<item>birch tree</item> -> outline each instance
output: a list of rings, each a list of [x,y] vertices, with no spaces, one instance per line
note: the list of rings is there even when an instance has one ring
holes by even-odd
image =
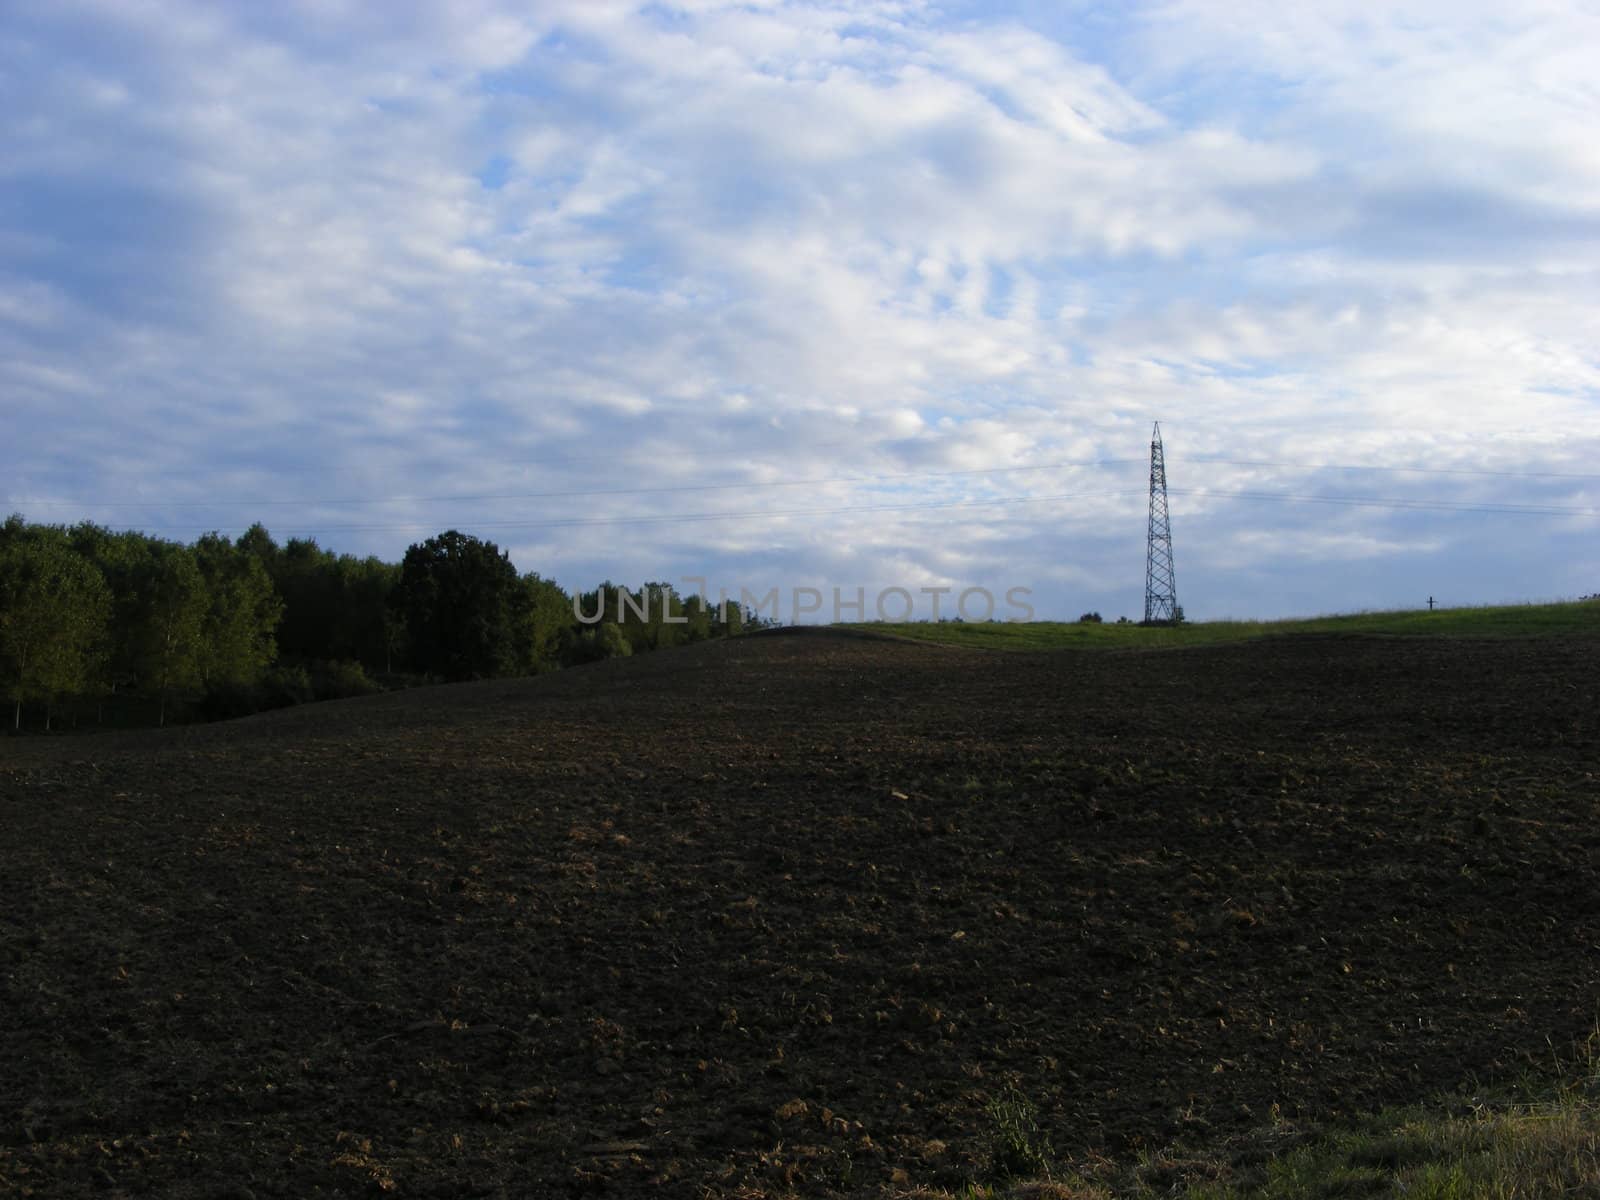
[[[51,531],[39,531],[36,536],[8,539],[0,551],[0,658],[13,708],[13,728],[20,728],[23,702],[36,699],[46,704],[46,729],[50,722],[50,709],[61,696],[81,693],[89,687],[94,668],[103,654],[108,635],[111,606],[109,591],[98,569],[71,550],[63,538],[49,536]]]

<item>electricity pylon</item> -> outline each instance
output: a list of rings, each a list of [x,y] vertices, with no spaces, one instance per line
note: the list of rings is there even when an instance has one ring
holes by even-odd
[[[1177,602],[1163,448],[1159,427],[1157,422],[1152,432],[1144,624],[1173,624],[1182,620],[1182,611]]]

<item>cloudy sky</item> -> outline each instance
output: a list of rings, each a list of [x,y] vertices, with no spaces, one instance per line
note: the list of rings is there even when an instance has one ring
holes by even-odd
[[[1030,587],[1040,617],[1141,615],[1150,424],[1165,433],[1179,597],[1191,617],[1264,616],[1600,592],[1600,5],[1590,0],[1032,2],[724,0],[239,4],[55,0],[0,6],[0,503],[39,522],[94,521],[182,538],[263,523],[341,551],[398,558],[409,543],[451,526],[497,541],[518,564],[569,585],[707,576],[713,587]]]

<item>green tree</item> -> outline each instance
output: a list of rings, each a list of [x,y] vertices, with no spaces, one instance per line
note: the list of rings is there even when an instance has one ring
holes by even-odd
[[[665,621],[675,597],[670,584],[647,582],[637,590],[602,585],[602,590],[611,593],[606,612],[609,620],[620,614],[619,623],[633,653],[652,651],[672,643],[672,636],[677,628]]]
[[[240,535],[235,544],[238,550],[256,559],[270,575],[280,553],[279,548],[265,527],[257,521],[244,534]]]
[[[282,601],[283,613],[276,637],[278,649],[285,659],[308,663],[357,662],[369,671],[392,671],[406,644],[404,618],[389,601],[400,576],[400,567],[373,557],[362,559],[321,549],[313,539],[291,539],[280,549],[258,523],[239,539],[238,547],[264,564]]]
[[[405,649],[405,623],[389,601],[400,578],[400,567],[373,557],[362,559],[342,555],[336,565],[342,618],[334,648],[338,656],[358,661],[372,671],[392,672],[395,658]]]
[[[699,642],[712,636],[714,621],[712,610],[700,595],[696,594],[684,598],[680,606],[686,623],[680,627],[682,639],[687,642]]]
[[[540,671],[559,665],[562,651],[562,634],[576,624],[570,596],[553,581],[544,579],[536,573],[529,573],[521,579],[527,597],[525,642],[531,671]]]
[[[0,549],[6,548],[27,536],[28,527],[24,518],[20,513],[11,513],[0,526]]]
[[[109,637],[97,685],[100,690],[114,694],[120,689],[138,684],[145,658],[142,644],[144,587],[155,540],[135,532],[114,533],[90,523],[82,523],[69,530],[70,542],[76,551],[100,570],[111,593],[112,612]]]
[[[413,661],[423,670],[456,680],[510,675],[528,668],[525,642],[528,595],[511,561],[495,544],[451,530],[409,548],[403,560],[394,604],[405,620]]]
[[[274,633],[284,609],[260,558],[214,533],[200,537],[192,550],[209,602],[203,621],[200,673],[205,685],[254,685],[277,655]]]
[[[164,725],[168,703],[172,694],[197,688],[203,681],[206,651],[205,627],[210,608],[209,594],[193,550],[173,543],[151,542],[150,553],[138,570],[139,599],[134,638],[138,650],[139,676],[146,688],[153,688],[159,697],[158,724]]]
[[[409,657],[410,638],[405,616],[392,602],[385,606],[380,618],[383,637],[384,661],[384,673],[393,673],[396,658]],[[393,596],[393,588],[389,594]]]
[[[273,558],[271,568],[274,584],[285,606],[284,615],[277,634],[279,649],[285,656],[303,660],[329,660],[339,657],[334,644],[343,618],[341,611],[342,587],[336,573],[337,556],[320,548],[314,539],[291,538]]]
[[[14,706],[13,728],[20,728],[22,706],[26,699],[40,699],[46,703],[46,729],[50,723],[50,708],[58,697],[86,691],[104,647],[111,609],[109,592],[100,571],[73,550],[64,533],[43,530],[36,537],[8,526],[0,551],[0,654]]]
[[[711,636],[724,637],[733,636],[743,632],[746,624],[746,615],[742,605],[732,600],[724,600],[719,604],[713,604],[709,611],[711,626]]]
[[[640,623],[641,644],[636,644],[636,649],[655,650],[691,641],[691,621],[685,609],[685,602],[670,583],[658,581],[644,583],[639,595],[645,606],[645,619]],[[698,597],[693,598],[698,605]]]

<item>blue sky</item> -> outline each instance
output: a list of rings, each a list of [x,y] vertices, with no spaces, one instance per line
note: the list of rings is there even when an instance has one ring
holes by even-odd
[[[1040,617],[1141,612],[1147,440],[1154,419],[1165,431],[1179,597],[1191,617],[1260,616],[1600,592],[1600,8],[1592,3],[1222,3],[622,2],[226,5],[66,1],[0,10],[0,507],[43,521],[91,520],[184,538],[254,522],[343,551],[398,558],[410,542],[452,526],[496,540],[519,565],[570,585],[706,576],[714,587],[1030,587]]]

